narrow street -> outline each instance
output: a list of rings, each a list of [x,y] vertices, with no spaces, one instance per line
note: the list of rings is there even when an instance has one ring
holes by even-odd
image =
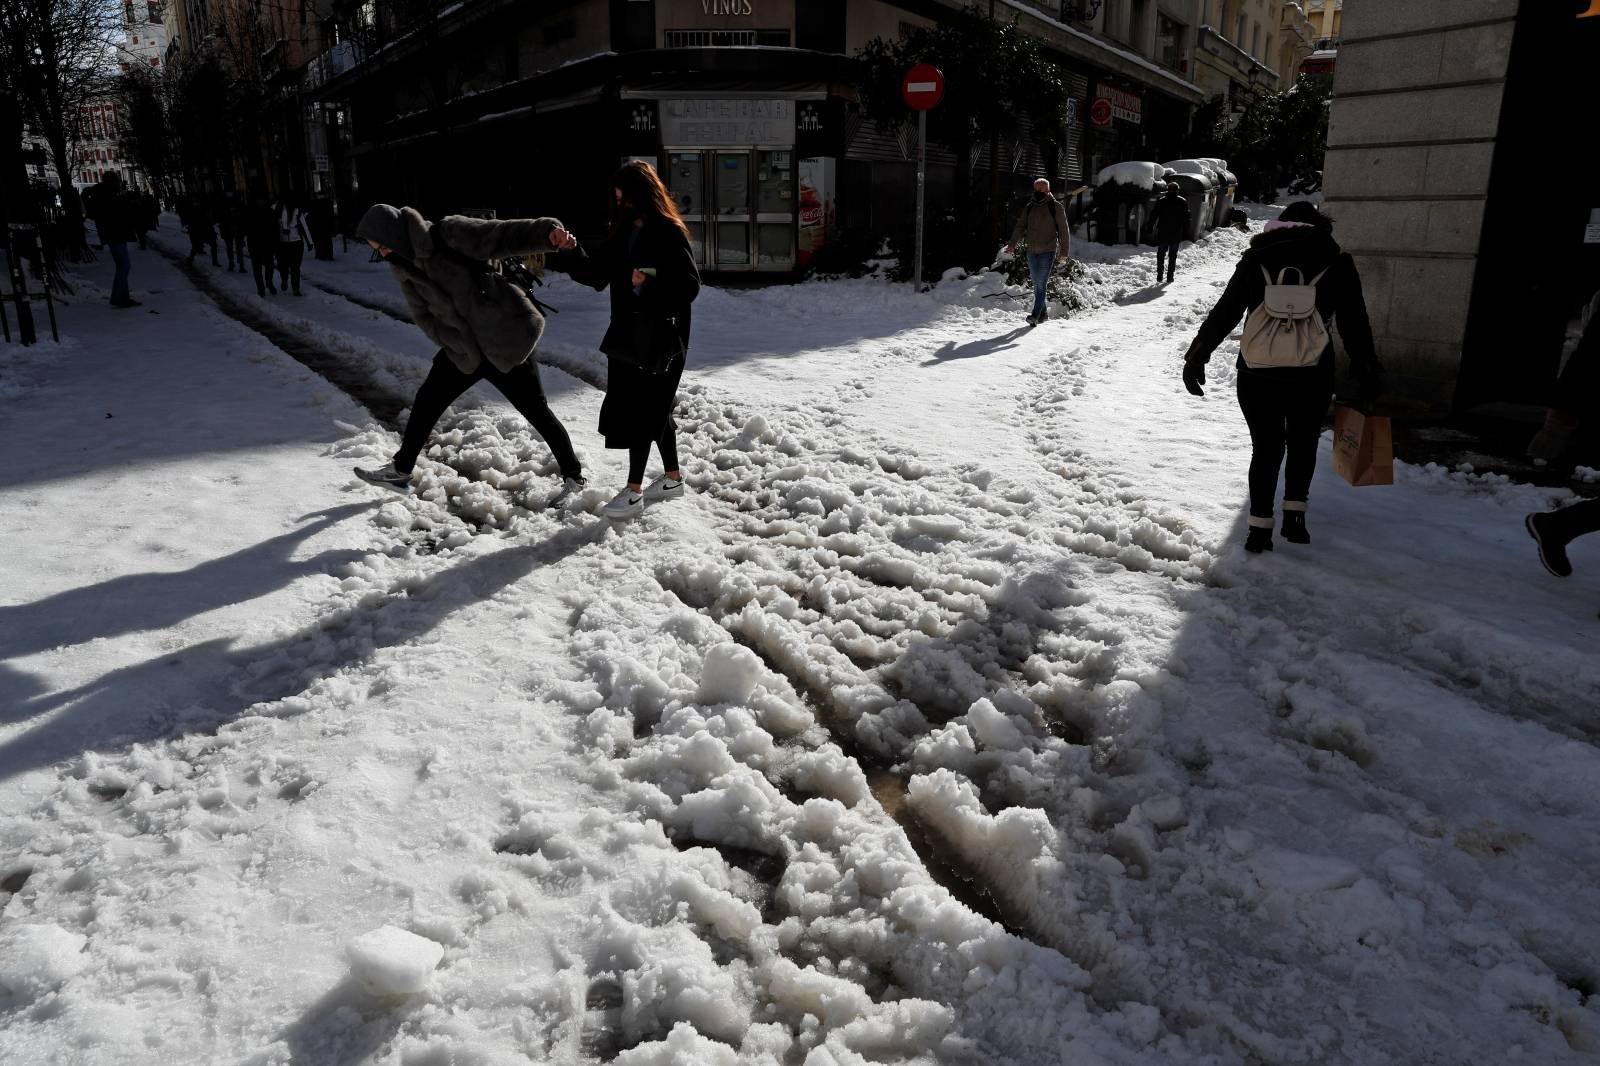
[[[547,507],[558,480],[547,449],[490,389],[474,389],[440,426],[411,496],[384,495],[348,472],[389,457],[396,434],[356,398],[410,397],[433,357],[383,267],[357,252],[307,266],[306,296],[257,297],[249,277],[200,267],[230,318],[159,251],[135,258],[143,311],[105,309],[108,263],[90,268],[60,349],[40,345],[0,378],[0,454],[39,457],[0,489],[9,578],[0,609],[0,991],[16,1011],[0,1039],[5,1062],[508,1063],[1579,1063],[1600,1054],[1600,884],[1600,725],[1600,550],[1576,544],[1572,581],[1546,577],[1520,522],[1561,495],[1488,476],[1398,464],[1394,487],[1351,489],[1332,473],[1326,436],[1309,514],[1314,544],[1242,554],[1247,436],[1232,393],[1233,342],[1217,353],[1203,401],[1179,384],[1181,355],[1248,239],[1225,229],[1182,253],[1175,284],[1153,288],[1153,257],[1085,244],[1092,311],[1031,330],[993,277],[946,281],[925,297],[871,278],[702,293],[678,417],[689,495],[619,526],[595,516],[624,473],[596,437],[605,297],[554,277],[540,375],[591,479],[579,500]],[[389,924],[444,946],[426,992],[385,999],[351,976],[345,944]],[[342,392],[279,347],[303,347]]]

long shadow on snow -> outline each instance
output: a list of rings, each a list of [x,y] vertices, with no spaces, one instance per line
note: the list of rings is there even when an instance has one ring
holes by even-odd
[[[17,658],[49,649],[134,632],[168,628],[205,612],[259,598],[307,575],[330,572],[334,567],[365,557],[369,552],[353,549],[327,551],[296,562],[289,558],[301,543],[343,520],[379,505],[380,500],[329,508],[303,517],[317,519],[288,532],[183,571],[133,574],[64,591],[28,604],[0,608],[0,659]],[[0,706],[0,722],[17,720],[20,705]]]
[[[948,342],[935,352],[931,358],[921,365],[930,366],[953,360],[982,357],[1018,347],[1015,342],[1031,331],[1026,327],[1019,327],[997,337],[977,340],[958,345],[953,341]]]
[[[366,1061],[390,1039],[405,1020],[407,997],[382,997],[366,989],[356,978],[348,976],[323,996],[282,1032],[281,1038],[289,1049],[291,1066],[349,1066]]]
[[[0,780],[86,752],[153,742],[192,732],[212,732],[255,707],[301,693],[316,681],[370,660],[380,649],[401,645],[428,633],[458,611],[481,602],[544,566],[554,564],[604,535],[609,523],[598,520],[563,529],[542,543],[487,554],[430,576],[422,586],[394,594],[374,606],[356,608],[334,624],[319,622],[270,645],[234,650],[234,637],[222,637],[114,671],[75,689],[42,695],[23,701],[19,718],[55,711],[53,716],[0,746]]]
[[[1144,696],[1161,717],[1153,734],[1138,738],[1127,797],[1180,795],[1186,823],[1150,833],[1148,850],[1124,848],[1112,833],[1100,846],[1126,864],[1130,875],[1114,884],[1119,936],[1149,943],[1165,961],[1137,996],[1161,1009],[1164,1027],[1179,1033],[1211,1032],[1229,1061],[1256,1061],[1249,1049],[1271,1040],[1283,1056],[1357,1066],[1428,1048],[1443,1061],[1498,1060],[1515,1045],[1544,1062],[1580,1061],[1582,1049],[1565,1034],[1585,1031],[1579,1007],[1541,1020],[1538,1007],[1498,1010],[1459,997],[1487,963],[1546,976],[1573,990],[1594,987],[1600,946],[1590,919],[1600,893],[1569,874],[1596,845],[1595,800],[1552,781],[1571,758],[1515,768],[1491,742],[1536,728],[1495,719],[1531,717],[1552,731],[1542,750],[1561,747],[1560,726],[1529,714],[1513,677],[1492,686],[1458,678],[1436,653],[1451,632],[1414,626],[1518,619],[1502,584],[1480,578],[1495,562],[1497,534],[1465,526],[1460,501],[1437,499],[1436,530],[1407,550],[1376,553],[1366,532],[1394,519],[1381,491],[1346,491],[1330,473],[1325,442],[1312,497],[1329,503],[1313,513],[1313,546],[1279,544],[1271,555],[1238,557],[1248,512],[1241,509],[1223,545],[1233,564],[1225,585],[1179,589],[1173,600],[1183,619],[1165,655],[1182,687],[1158,686]],[[1413,619],[1401,616],[1393,592],[1422,571],[1439,575]],[[1475,954],[1461,952],[1450,931],[1471,928],[1486,938]],[[1511,519],[1505,534],[1528,553],[1518,568],[1532,581],[1538,569]],[[1085,866],[1082,898],[1104,898]],[[1576,622],[1587,614],[1572,603],[1562,612]]]

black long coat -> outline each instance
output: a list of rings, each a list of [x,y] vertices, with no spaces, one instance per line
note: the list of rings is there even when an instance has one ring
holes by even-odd
[[[635,315],[641,312],[675,319],[684,351],[688,350],[691,328],[691,305],[700,290],[700,277],[688,239],[678,227],[663,219],[646,220],[634,237],[624,228],[590,253],[580,247],[556,256],[550,266],[599,291],[610,288],[611,319],[601,350],[613,347],[612,341],[631,342]],[[620,359],[609,359],[607,394],[600,413],[599,428],[607,448],[624,449],[658,440],[668,428],[675,428],[672,411],[685,360],[680,356],[662,374],[649,374]],[[655,270],[636,293],[632,281],[633,270]]]

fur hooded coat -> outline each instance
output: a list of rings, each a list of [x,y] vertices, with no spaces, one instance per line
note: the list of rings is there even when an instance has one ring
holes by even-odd
[[[531,357],[544,328],[544,316],[523,290],[490,274],[484,264],[500,259],[554,251],[549,237],[562,224],[556,219],[487,220],[451,215],[431,224],[413,209],[379,204],[369,209],[357,229],[358,238],[374,240],[393,251],[387,259],[399,283],[415,324],[447,353],[461,373],[476,374],[485,360],[500,371],[509,371]]]

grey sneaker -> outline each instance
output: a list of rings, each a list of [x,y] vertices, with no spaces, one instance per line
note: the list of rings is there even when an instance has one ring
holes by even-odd
[[[364,481],[374,485],[391,488],[401,492],[409,492],[411,476],[410,472],[402,473],[397,470],[391,462],[378,469],[372,470],[359,467],[354,468],[355,474]]]
[[[680,478],[674,479],[663,475],[652,482],[644,489],[643,494],[645,499],[652,502],[663,501],[681,498],[685,493],[684,481]]]

